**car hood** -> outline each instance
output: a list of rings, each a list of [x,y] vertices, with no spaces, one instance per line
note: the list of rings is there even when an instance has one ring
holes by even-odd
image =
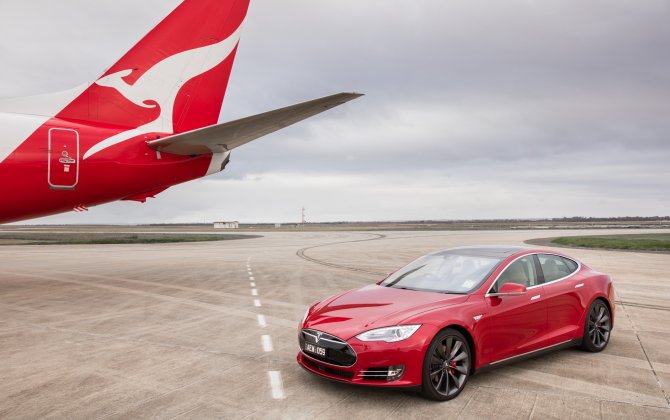
[[[316,305],[306,320],[305,327],[319,330],[346,340],[358,334],[372,329],[395,325],[410,317],[435,308],[458,304],[466,301],[469,296],[465,295],[457,295],[398,289],[375,285],[371,285],[349,291]]]

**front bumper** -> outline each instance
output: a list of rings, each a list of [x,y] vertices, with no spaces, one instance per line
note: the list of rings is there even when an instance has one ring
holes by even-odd
[[[303,350],[304,340],[300,340],[300,351],[297,357],[297,362],[308,371],[329,379],[359,385],[383,387],[411,387],[420,386],[422,382],[422,369],[425,352],[433,335],[432,329],[428,326],[424,325],[409,339],[394,343],[378,342],[363,342],[355,338],[344,341],[353,351],[356,356],[355,362],[349,366],[344,366],[328,362],[325,358],[321,358],[308,354]],[[404,366],[403,374],[397,379],[388,381],[384,373],[389,367]]]

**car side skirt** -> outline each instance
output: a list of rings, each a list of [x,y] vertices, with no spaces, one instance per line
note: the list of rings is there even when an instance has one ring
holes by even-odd
[[[480,367],[476,369],[475,373],[483,372],[495,368],[520,361],[537,357],[549,353],[563,349],[574,347],[582,344],[583,336],[575,339],[570,340],[526,353],[497,361],[491,363]]]

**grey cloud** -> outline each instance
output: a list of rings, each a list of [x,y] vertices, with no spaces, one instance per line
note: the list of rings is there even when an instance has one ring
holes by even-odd
[[[565,1],[510,0],[491,2],[429,0],[415,1],[380,0],[356,1],[253,0],[221,118],[225,121],[343,90],[365,92],[366,96],[331,112],[236,150],[228,170],[212,178],[172,189],[146,206],[124,203],[94,209],[90,214],[58,216],[48,221],[200,221],[220,217],[245,220],[292,220],[303,203],[312,208],[314,220],[355,220],[435,218],[642,215],[667,214],[670,180],[670,118],[670,55],[666,53],[670,30],[670,3],[660,0],[633,2],[623,0]],[[0,3],[0,50],[7,63],[0,67],[0,97],[63,89],[93,79],[175,6],[178,1],[37,1],[30,4],[7,2]]]

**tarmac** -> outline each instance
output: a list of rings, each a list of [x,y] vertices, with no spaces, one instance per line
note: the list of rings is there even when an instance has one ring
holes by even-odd
[[[301,369],[296,363],[298,323],[309,304],[337,292],[369,284],[424,253],[456,246],[482,244],[521,244],[528,239],[551,236],[622,233],[630,231],[579,231],[367,232],[266,232],[262,238],[234,241],[149,245],[45,246],[0,246],[0,418],[49,418],[88,419],[127,418],[340,419],[431,418],[562,419],[597,418],[608,419],[670,419],[670,273],[670,254],[565,249],[561,250],[614,277],[618,302],[615,327],[609,346],[603,353],[591,354],[572,348],[474,375],[460,397],[445,403],[432,402],[406,391],[356,387],[324,380]]]

